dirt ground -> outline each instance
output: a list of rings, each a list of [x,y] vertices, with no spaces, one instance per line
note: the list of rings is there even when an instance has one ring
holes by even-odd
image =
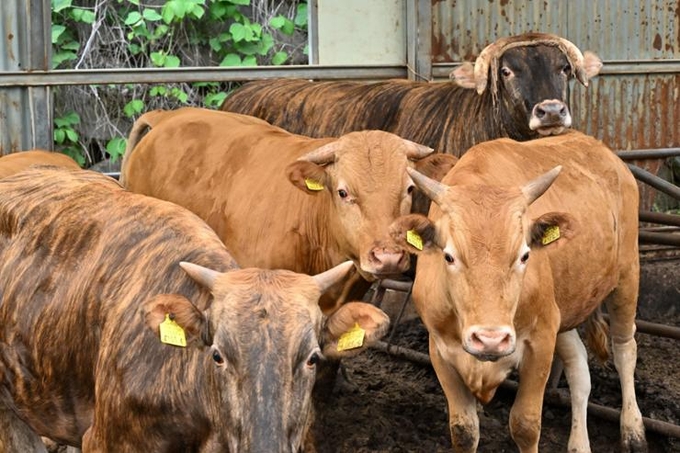
[[[433,370],[429,366],[416,364],[375,350],[343,362],[352,388],[344,388],[319,405],[314,431],[319,452],[451,452],[447,420],[446,402]],[[680,341],[637,333],[639,359],[636,374],[636,389],[643,416],[680,425]],[[517,452],[509,433],[507,416],[515,394],[507,390],[500,390],[490,404],[480,409],[481,438],[479,453]],[[544,404],[540,448],[541,452],[566,452],[570,426],[570,409]],[[615,408],[620,407],[620,390],[618,376],[611,362],[604,368],[591,359],[592,393],[589,401]],[[588,425],[592,452],[619,452],[619,424],[589,415]],[[407,310],[407,321],[398,324],[393,343],[427,353],[427,333],[419,319]],[[680,439],[663,436],[647,430],[649,453],[680,452]],[[680,314],[666,315],[656,319],[644,318],[648,321],[680,326]],[[559,388],[567,392],[566,384],[562,378]]]

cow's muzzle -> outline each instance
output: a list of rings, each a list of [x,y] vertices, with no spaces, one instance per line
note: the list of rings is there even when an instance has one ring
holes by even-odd
[[[494,361],[511,354],[515,351],[516,345],[515,333],[512,328],[500,326],[491,327],[474,326],[468,330],[468,332],[463,342],[463,347],[466,351],[480,360],[485,361]]]
[[[377,275],[396,275],[408,270],[410,261],[408,256],[403,249],[383,246],[374,246],[369,252],[367,262],[362,264],[362,269]]]
[[[536,131],[540,134],[545,136],[550,135],[557,135],[561,133],[567,128],[571,127],[572,120],[568,106],[563,102],[559,100],[545,100],[534,106],[529,124],[530,129]]]

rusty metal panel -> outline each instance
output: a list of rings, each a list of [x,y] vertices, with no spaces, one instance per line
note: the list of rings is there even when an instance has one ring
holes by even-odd
[[[0,71],[16,71],[45,70],[49,69],[49,49],[51,45],[50,22],[50,0],[1,0],[0,5],[0,35],[2,42],[0,49]],[[0,88],[0,155],[32,148],[52,149],[52,115],[48,87],[24,87],[22,88]]]

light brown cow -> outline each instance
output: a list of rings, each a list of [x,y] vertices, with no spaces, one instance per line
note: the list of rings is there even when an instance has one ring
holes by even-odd
[[[472,147],[440,183],[409,170],[415,182],[434,201],[428,218],[416,214],[399,219],[393,226],[393,233],[420,256],[413,291],[415,305],[430,334],[430,356],[447,398],[452,441],[456,452],[475,452],[480,438],[475,399],[487,404],[502,381],[514,367],[519,371],[519,390],[510,415],[510,431],[521,452],[537,452],[543,395],[555,350],[563,360],[572,395],[572,430],[568,447],[569,452],[590,452],[586,426],[586,409],[590,386],[586,351],[575,329],[605,301],[610,315],[614,362],[620,376],[623,398],[621,426],[625,451],[645,451],[646,446],[642,418],[636,402],[633,377],[636,360],[635,319],[639,277],[637,236],[638,188],[627,167],[603,143],[575,131],[565,135],[521,143],[505,138]],[[600,349],[606,349],[604,332],[600,331]]]
[[[325,319],[317,304],[321,292],[342,278],[352,264],[344,263],[314,277],[281,270],[239,269],[216,234],[199,217],[174,204],[125,191],[112,179],[94,172],[41,167],[0,179],[0,445],[2,452],[44,451],[38,435],[91,452],[182,452],[249,451],[298,453],[312,417],[311,396],[317,365],[323,357],[357,353],[386,331],[389,320],[385,314],[368,304],[348,303]],[[158,325],[172,320],[185,330],[186,347],[161,344]],[[363,347],[338,352],[339,336],[357,324],[364,329]]]
[[[186,108],[175,111],[154,111],[139,117],[132,129],[122,167],[121,182],[131,191],[171,201],[188,208],[205,220],[225,243],[240,265],[287,269],[310,274],[321,272],[347,259],[353,260],[362,276],[371,281],[375,276],[401,273],[409,267],[408,254],[389,237],[388,226],[398,216],[410,212],[413,183],[404,169],[413,165],[440,178],[456,159],[452,156],[430,155],[433,150],[382,131],[355,132],[338,138],[315,139],[291,134],[254,117],[203,109]],[[322,301],[323,311],[331,312],[342,297],[337,290]],[[149,132],[140,141],[140,135],[149,128]]]
[[[23,151],[5,155],[0,158],[0,178],[15,174],[33,165],[50,165],[60,167],[75,169],[81,168],[75,161],[66,155],[61,153],[35,149],[33,150]]]

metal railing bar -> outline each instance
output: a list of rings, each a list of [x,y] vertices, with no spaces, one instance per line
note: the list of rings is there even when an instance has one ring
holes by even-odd
[[[292,65],[290,66],[244,67],[197,67],[175,68],[121,68],[70,70],[35,71],[28,72],[20,71],[0,72],[0,87],[52,86],[67,85],[93,85],[102,84],[212,82],[242,81],[275,78],[299,78],[328,80],[343,79],[372,79],[407,78],[407,69],[405,65],[345,66],[328,66]]]
[[[680,187],[673,184],[641,168],[631,164],[627,164],[627,165],[633,174],[635,178],[668,195],[676,199],[680,200]]]

